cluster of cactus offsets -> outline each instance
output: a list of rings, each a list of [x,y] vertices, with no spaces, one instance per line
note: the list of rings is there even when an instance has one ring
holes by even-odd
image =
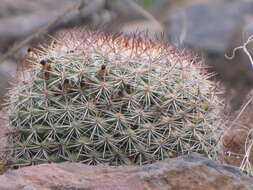
[[[206,155],[211,158],[216,159],[216,130],[221,124],[220,112],[221,104],[215,92],[216,85],[208,80],[209,76],[204,70],[200,62],[194,61],[192,57],[178,50],[173,46],[146,39],[148,36],[140,35],[125,36],[120,34],[105,34],[85,29],[81,35],[79,30],[70,32],[58,40],[54,40],[51,45],[38,48],[35,55],[30,59],[32,66],[25,72],[28,77],[11,87],[8,107],[8,126],[13,132],[9,137],[9,145],[12,149],[12,155],[16,166],[22,166],[50,162],[73,161],[93,165],[104,163],[111,165],[129,165],[134,164],[141,165],[168,158],[195,152]]]

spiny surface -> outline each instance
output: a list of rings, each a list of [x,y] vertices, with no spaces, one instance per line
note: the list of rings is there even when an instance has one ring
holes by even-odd
[[[14,132],[9,138],[15,163],[19,166],[49,162],[73,161],[89,164],[108,163],[112,165],[146,164],[169,157],[174,157],[192,152],[197,152],[216,159],[215,145],[217,140],[215,130],[221,125],[220,112],[220,103],[215,93],[216,86],[208,80],[208,76],[201,67],[201,63],[195,63],[191,57],[168,45],[146,39],[146,36],[137,35],[129,36],[105,34],[86,30],[67,33],[47,47],[41,47],[30,60],[33,65],[26,73],[28,77],[14,86],[10,92],[8,111],[9,128]]]

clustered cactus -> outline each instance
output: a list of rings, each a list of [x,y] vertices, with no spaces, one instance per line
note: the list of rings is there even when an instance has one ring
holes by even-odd
[[[203,154],[215,159],[216,155],[215,145],[217,140],[215,131],[221,125],[220,112],[220,102],[216,94],[216,87],[214,83],[208,80],[209,75],[204,71],[200,62],[194,61],[193,57],[178,50],[173,46],[149,39],[144,35],[125,36],[121,34],[106,34],[85,29],[84,31],[77,30],[66,34],[46,47],[43,46],[36,50],[36,55],[28,59],[33,64],[26,72],[26,78],[14,85],[10,91],[8,108],[8,125],[11,131],[8,139],[15,165],[20,166],[50,162],[74,161],[92,165],[103,163],[114,165],[148,164],[161,159],[195,152]]]

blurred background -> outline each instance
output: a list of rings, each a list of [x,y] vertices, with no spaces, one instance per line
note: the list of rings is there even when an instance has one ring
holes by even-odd
[[[15,81],[16,72],[21,70],[28,48],[35,47],[39,44],[48,42],[51,36],[56,36],[60,33],[75,27],[88,26],[108,32],[114,32],[133,33],[137,31],[147,31],[151,38],[156,39],[163,34],[162,41],[167,41],[181,48],[192,52],[205,60],[207,69],[210,73],[214,73],[211,79],[217,81],[224,94],[222,95],[225,99],[224,103],[225,107],[224,112],[227,122],[228,129],[227,136],[224,140],[224,145],[229,157],[226,162],[236,165],[240,165],[242,156],[245,152],[245,140],[250,131],[253,129],[253,105],[251,102],[253,93],[251,91],[253,84],[253,67],[248,55],[241,49],[235,52],[234,58],[232,60],[225,58],[225,54],[231,56],[234,48],[243,45],[247,40],[249,36],[253,34],[253,0],[0,0],[0,90],[1,104],[3,101],[3,96],[11,81]],[[246,46],[250,54],[253,53],[252,45],[250,43]]]

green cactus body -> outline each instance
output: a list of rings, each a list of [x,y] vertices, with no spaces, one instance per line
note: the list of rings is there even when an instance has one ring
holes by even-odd
[[[140,35],[129,36],[104,34],[88,30],[84,30],[81,34],[77,31],[68,34],[50,45],[37,51],[37,57],[32,60],[32,68],[26,71],[28,77],[11,88],[8,109],[8,126],[15,133],[9,136],[9,141],[14,159],[14,163],[18,166],[51,162],[72,161],[95,165],[99,163],[107,163],[111,165],[117,165],[146,164],[169,157],[174,157],[192,152],[197,152],[216,159],[216,130],[221,125],[219,100],[215,94],[215,84],[208,80],[208,75],[204,72],[200,63],[194,63],[184,54],[172,46],[149,40]]]

